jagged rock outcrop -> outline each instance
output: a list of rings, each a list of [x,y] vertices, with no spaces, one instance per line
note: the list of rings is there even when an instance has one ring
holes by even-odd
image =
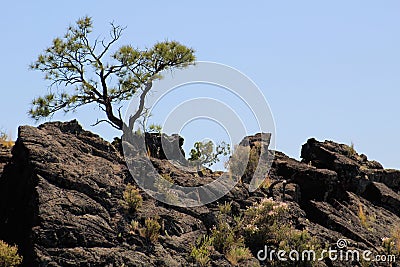
[[[84,129],[75,121],[63,123],[57,122],[43,124],[39,127],[23,126],[19,128],[18,139],[12,150],[0,149],[0,239],[12,244],[17,244],[24,259],[24,266],[196,266],[190,258],[190,251],[198,237],[208,233],[216,222],[218,211],[217,203],[194,208],[181,208],[166,205],[155,200],[142,191],[143,205],[135,214],[128,214],[121,205],[123,191],[128,183],[134,183],[119,149]],[[350,247],[378,252],[383,237],[387,236],[391,225],[400,225],[399,210],[400,171],[386,170],[377,162],[368,160],[365,155],[359,155],[348,146],[328,141],[322,142],[311,139],[302,147],[302,163],[277,151],[268,177],[277,184],[270,190],[263,188],[251,193],[245,180],[237,185],[231,192],[218,201],[219,203],[232,202],[232,213],[238,214],[256,201],[268,196],[289,203],[291,220],[297,229],[305,229],[322,243],[334,245],[339,238],[347,238]],[[191,186],[207,183],[219,177],[222,173],[206,170],[203,177],[199,177],[198,171],[168,163],[160,146],[162,135],[150,135],[145,138],[152,157],[151,162],[161,175],[166,175],[179,185]],[[151,243],[139,234],[133,234],[129,225],[133,219],[143,226],[146,218],[156,218],[161,224],[160,236],[157,242]],[[258,135],[246,138],[251,148],[260,151],[260,146],[267,147],[270,135]],[[212,251],[210,266],[231,266],[225,257],[217,251]],[[181,149],[183,140],[178,136],[166,138],[176,152]],[[320,266],[351,266],[355,263],[326,261]],[[257,266],[258,261],[254,258],[241,262],[241,266]],[[368,221],[362,222],[359,217],[360,208],[365,214]],[[140,167],[140,158],[135,159]]]
[[[5,165],[11,161],[12,156],[11,152],[11,148],[4,146],[0,144],[0,174],[2,173],[5,166]]]
[[[123,192],[127,183],[134,183],[121,156],[113,146],[96,135],[84,130],[75,120],[67,123],[46,123],[38,127],[24,126],[19,127],[18,139],[12,151],[12,158],[8,157],[9,162],[5,167],[0,179],[0,238],[12,244],[17,244],[24,259],[24,266],[190,266],[189,257],[191,248],[198,237],[206,233],[206,225],[211,228],[213,221],[212,211],[207,207],[188,209],[167,207],[142,193],[144,199],[142,208],[135,214],[127,214],[120,204]],[[133,218],[143,225],[146,218],[157,218],[162,225],[160,242],[151,245],[142,236],[130,234],[129,224]],[[173,165],[167,168],[168,160],[154,159],[160,166],[160,172],[168,171],[174,179],[185,181],[200,180],[196,172],[183,173],[177,169],[173,174]],[[228,266],[228,261],[215,251],[214,266]],[[214,174],[207,172],[211,176],[204,179],[212,179]]]

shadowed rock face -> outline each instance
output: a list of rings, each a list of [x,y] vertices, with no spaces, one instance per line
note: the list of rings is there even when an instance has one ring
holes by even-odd
[[[113,146],[96,135],[85,130],[75,121],[63,123],[57,122],[43,124],[38,127],[23,126],[19,128],[18,139],[11,153],[5,148],[0,148],[0,239],[18,245],[24,258],[24,266],[124,266],[194,266],[189,257],[192,246],[198,237],[204,235],[215,224],[218,211],[217,203],[195,208],[180,208],[167,206],[149,197],[142,192],[143,206],[136,214],[127,214],[122,208],[120,201],[127,183],[133,183],[122,156]],[[372,250],[381,245],[381,238],[387,236],[391,226],[400,224],[399,209],[400,172],[395,170],[385,170],[379,163],[367,160],[366,155],[359,155],[346,146],[329,141],[321,142],[311,139],[302,147],[302,163],[276,151],[269,177],[273,181],[285,180],[285,199],[288,203],[294,226],[298,229],[306,229],[323,243],[333,244],[340,238],[347,238],[351,247]],[[201,178],[195,170],[179,168],[167,161],[159,149],[160,135],[145,137],[151,147],[150,152],[152,163],[160,174],[170,176],[174,183],[190,186],[211,182],[221,174],[207,170]],[[248,192],[245,180],[218,202],[231,201],[233,213],[239,213],[257,200],[271,195],[269,190],[260,189],[253,193]],[[152,244],[139,234],[131,235],[129,225],[133,219],[144,225],[145,218],[155,218],[162,224],[158,242]],[[260,150],[259,146],[268,146],[260,134],[245,139],[252,149]],[[231,266],[224,256],[214,251],[211,257],[211,266]],[[176,136],[166,138],[176,152],[181,149],[183,138]],[[275,199],[281,199],[284,183],[277,183],[271,191]],[[361,206],[369,219],[367,227],[361,224],[358,213]],[[350,266],[352,264],[324,262],[320,266]],[[241,264],[245,266],[256,266],[257,260],[253,258]]]

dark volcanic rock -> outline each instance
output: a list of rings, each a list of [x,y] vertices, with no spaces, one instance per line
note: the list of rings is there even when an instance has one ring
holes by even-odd
[[[18,139],[13,149],[9,164],[5,166],[0,181],[0,239],[17,244],[24,259],[24,266],[124,266],[169,266],[188,265],[186,252],[201,233],[205,233],[205,229],[200,219],[202,213],[209,213],[207,208],[199,213],[192,211],[192,215],[164,208],[161,204],[150,199],[144,201],[143,208],[133,218],[128,216],[121,207],[120,202],[126,182],[132,180],[120,155],[113,146],[96,135],[83,130],[76,121],[65,123],[46,123],[37,128],[28,126],[20,126]],[[143,223],[147,217],[159,218],[170,238],[159,237],[163,241],[152,249],[142,237],[129,235],[129,225],[131,218]]]
[[[38,127],[23,126],[19,128],[18,139],[10,155],[10,149],[0,148],[0,239],[12,244],[17,244],[24,259],[24,266],[195,266],[189,255],[196,240],[205,234],[216,224],[218,215],[218,203],[231,202],[232,213],[237,215],[256,201],[269,196],[287,202],[290,208],[288,218],[296,229],[304,229],[316,237],[321,244],[334,246],[337,240],[344,238],[348,241],[349,247],[380,252],[382,238],[387,237],[392,225],[400,225],[400,171],[386,170],[377,162],[368,160],[365,155],[359,155],[348,146],[329,141],[321,142],[311,139],[302,147],[302,163],[276,151],[269,177],[273,185],[269,190],[262,188],[252,193],[248,190],[251,177],[249,173],[234,189],[216,203],[194,208],[182,208],[169,206],[155,200],[142,192],[143,206],[134,214],[127,214],[120,203],[126,184],[134,182],[118,149],[94,134],[84,130],[76,121],[63,123],[57,122],[43,124]],[[178,155],[174,160],[183,161],[182,138],[176,135],[171,137],[157,134],[146,134],[145,138],[154,168],[163,176],[168,176],[174,183],[184,186],[196,186],[215,181],[222,173],[204,169],[201,178],[196,170],[186,166],[178,166],[166,160],[165,150]],[[151,243],[138,233],[133,233],[129,226],[133,219],[143,226],[146,218],[155,218],[161,225],[160,236],[157,242]],[[248,146],[259,154],[268,150],[270,134],[258,134],[244,139],[242,145]],[[223,255],[215,251],[211,255],[210,266],[231,266]],[[140,173],[143,162],[139,157],[126,159],[136,163],[136,172]],[[341,262],[327,263],[320,266],[357,266],[352,263]],[[241,265],[246,266],[257,266],[257,261],[254,257]],[[360,220],[360,210],[364,213],[366,220]],[[159,147],[163,143],[167,143],[165,149]]]
[[[0,178],[4,168],[6,164],[10,162],[12,157],[11,150],[11,148],[9,148],[0,144]]]

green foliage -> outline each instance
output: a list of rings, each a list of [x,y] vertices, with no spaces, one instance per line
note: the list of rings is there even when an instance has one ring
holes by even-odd
[[[0,266],[9,267],[17,266],[21,264],[22,262],[22,257],[18,255],[18,248],[15,246],[11,246],[1,240],[0,241]]]
[[[143,201],[139,191],[134,185],[128,184],[123,194],[123,201],[121,201],[122,206],[128,211],[132,213],[136,212],[141,206]]]
[[[227,215],[231,214],[231,209],[232,207],[231,202],[224,202],[224,204],[222,204],[218,205],[219,211],[222,214],[227,214]]]
[[[142,230],[141,228],[141,235],[151,242],[154,243],[158,240],[159,234],[161,227],[157,220],[152,218],[147,218],[145,221],[145,226]]]
[[[200,267],[208,266],[210,261],[210,257],[209,257],[213,249],[213,238],[205,235],[197,240],[197,244],[193,247],[190,255]]]
[[[224,142],[222,142],[214,148],[214,145],[212,141],[206,141],[202,142],[196,142],[192,150],[191,148],[189,161],[190,161],[196,164],[198,169],[203,165],[211,166],[220,160],[219,157],[221,156],[225,156],[229,155],[230,151],[230,145]]]
[[[285,231],[283,223],[283,217],[287,209],[286,203],[281,202],[277,202],[269,198],[263,198],[260,203],[255,203],[245,211],[244,220],[245,227],[244,228],[244,233],[246,244],[262,249],[265,244],[271,244],[278,246],[282,236],[280,230]]]
[[[312,250],[316,252],[316,259],[319,256],[320,246],[315,238],[312,238],[306,230],[301,231],[293,228],[289,223],[285,223],[285,216],[288,210],[287,204],[282,202],[278,202],[268,198],[264,198],[260,203],[256,203],[247,209],[244,216],[243,222],[245,226],[244,231],[245,244],[247,244],[252,251],[257,251],[261,249],[266,245],[277,249],[286,251],[288,253],[292,250],[297,250],[300,254],[305,250]],[[293,262],[279,262],[271,261],[271,266],[292,266]],[[296,266],[312,266],[315,262],[303,261],[305,262],[299,261]]]
[[[60,110],[67,112],[74,110],[79,107],[91,103],[96,103],[107,114],[107,119],[98,122],[106,121],[116,128],[122,130],[124,126],[119,109],[116,115],[112,106],[135,96],[140,99],[139,107],[129,120],[129,130],[133,130],[134,123],[143,114],[145,97],[152,87],[152,81],[160,78],[161,71],[177,68],[182,68],[194,63],[195,58],[193,49],[187,47],[175,41],[158,42],[151,48],[140,50],[130,45],[121,46],[113,54],[111,50],[122,35],[125,28],[112,23],[108,39],[100,37],[92,41],[91,34],[93,27],[92,19],[87,16],[77,20],[75,25],[70,26],[64,36],[55,38],[52,43],[30,66],[32,70],[39,70],[45,74],[45,79],[50,81],[50,92],[46,95],[34,99],[29,114],[36,120],[47,117]]]
[[[395,226],[391,232],[391,236],[382,239],[382,245],[385,251],[388,255],[393,255],[400,256],[400,226]]]
[[[153,132],[160,133],[162,132],[162,126],[158,124],[151,124],[149,127],[149,132]]]
[[[216,250],[224,254],[226,259],[234,266],[238,265],[241,261],[246,260],[252,257],[250,250],[245,246],[245,242],[244,238],[241,233],[243,228],[243,222],[241,217],[231,217],[231,203],[226,203],[223,205],[219,205],[220,215],[219,213],[217,224],[211,231],[211,238],[213,246]]]
[[[132,220],[129,226],[130,231],[129,232],[130,234],[134,234],[138,231],[140,230],[140,225],[138,221],[134,220]]]
[[[247,247],[233,247],[229,249],[225,255],[226,259],[234,266],[238,266],[241,261],[250,259],[251,257],[252,259],[252,255],[250,251]]]
[[[230,226],[230,225],[227,221],[220,218],[216,226],[212,230],[211,235],[213,238],[213,244],[216,250],[219,251],[224,254],[233,247],[243,247],[244,245],[244,239],[239,234],[239,229],[235,227]]]

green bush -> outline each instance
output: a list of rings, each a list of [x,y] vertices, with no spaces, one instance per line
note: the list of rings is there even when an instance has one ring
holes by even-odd
[[[208,266],[210,261],[210,257],[209,257],[213,249],[213,238],[205,235],[201,238],[198,239],[197,242],[196,246],[193,247],[190,255],[199,266],[203,267]]]
[[[233,247],[229,249],[225,255],[226,259],[234,266],[238,266],[239,263],[244,260],[247,260],[253,257],[250,251],[247,247]]]
[[[22,262],[22,257],[18,255],[18,250],[17,246],[11,246],[1,240],[0,241],[0,266],[9,267],[17,266],[21,264]]]
[[[305,250],[314,250],[317,259],[319,256],[320,246],[315,238],[312,238],[306,230],[301,231],[293,228],[289,222],[286,222],[285,216],[288,210],[287,204],[282,202],[278,202],[268,198],[264,198],[260,203],[256,203],[245,211],[244,220],[245,225],[244,230],[245,244],[254,252],[255,252],[261,249],[266,245],[277,249],[289,252],[292,250],[297,250],[300,254]],[[293,266],[293,262],[280,262],[270,261],[269,263],[273,266]],[[310,261],[298,261],[296,266],[312,266],[316,262]]]
[[[393,229],[390,237],[383,238],[382,241],[382,245],[386,253],[390,255],[395,254],[393,255],[400,256],[400,226],[395,226]]]
[[[130,229],[129,233],[131,234],[135,234],[138,231],[140,230],[140,225],[138,221],[134,220],[132,220],[129,226],[129,231]]]
[[[238,231],[235,231],[236,229],[230,226],[228,222],[220,220],[217,225],[212,230],[211,235],[213,239],[213,244],[216,250],[220,252],[225,254],[230,248],[235,247],[239,247],[244,246],[244,240],[240,235],[239,237]]]
[[[159,234],[161,227],[157,220],[156,219],[148,218],[145,221],[145,226],[142,230],[141,228],[141,235],[151,242],[154,243],[158,240]]]
[[[227,214],[227,215],[231,213],[231,202],[224,202],[224,204],[222,204],[218,205],[219,211],[222,214]]]
[[[136,212],[141,206],[143,201],[139,191],[134,185],[128,184],[123,194],[123,200],[121,203],[124,208],[130,212]]]

